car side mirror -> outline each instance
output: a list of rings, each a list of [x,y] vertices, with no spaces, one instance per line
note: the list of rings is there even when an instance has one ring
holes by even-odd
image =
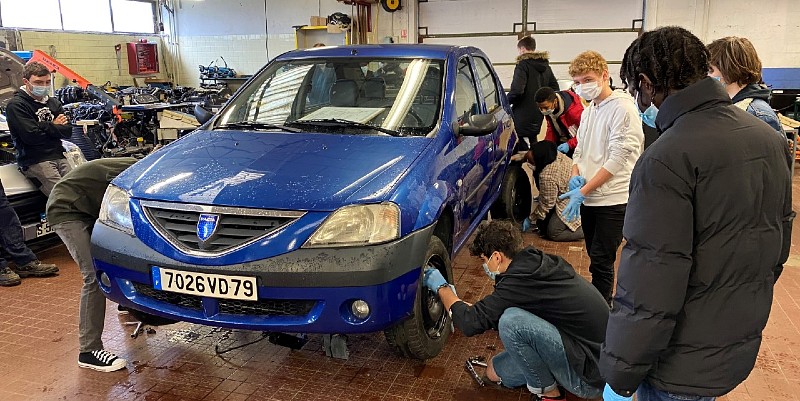
[[[469,117],[469,125],[462,126],[459,130],[459,134],[466,136],[482,136],[494,132],[497,128],[499,124],[497,120],[493,114],[476,114]]]
[[[200,124],[204,124],[212,118],[214,114],[209,110],[203,107],[199,103],[194,108],[194,112],[195,116]]]

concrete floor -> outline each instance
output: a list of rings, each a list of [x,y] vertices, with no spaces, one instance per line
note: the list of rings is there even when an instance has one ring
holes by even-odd
[[[184,323],[157,327],[155,334],[144,334],[135,339],[129,337],[132,327],[123,324],[133,319],[126,315],[118,315],[114,304],[109,303],[104,338],[106,348],[129,360],[127,370],[110,373],[101,373],[77,367],[77,312],[81,280],[77,267],[62,246],[38,254],[43,261],[59,264],[62,273],[57,277],[24,279],[20,286],[0,289],[0,400],[210,400],[443,400],[527,400],[529,396],[525,390],[500,390],[478,387],[462,367],[467,357],[475,355],[491,356],[503,347],[495,332],[468,338],[457,332],[450,338],[444,351],[436,358],[423,363],[394,356],[380,333],[350,336],[350,358],[346,361],[328,358],[323,353],[321,336],[310,336],[311,340],[302,350],[294,351],[263,341],[217,356],[214,346],[228,347],[259,339],[260,333],[221,329]],[[800,400],[800,315],[800,251],[794,245],[783,275],[776,286],[772,311],[756,366],[748,379],[720,401]],[[457,289],[465,301],[474,302],[489,293],[492,287],[477,258],[471,258],[465,248],[454,259]],[[581,243],[555,243],[544,241],[535,234],[525,234],[525,241],[565,258],[586,278],[588,262]],[[794,179],[794,210],[800,210],[800,175]],[[795,224],[794,232],[800,231],[800,224]]]

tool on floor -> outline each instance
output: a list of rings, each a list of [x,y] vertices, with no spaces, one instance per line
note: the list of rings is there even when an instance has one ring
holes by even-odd
[[[149,334],[154,334],[157,332],[153,328],[149,327],[145,327],[143,322],[139,321],[135,322],[126,322],[123,324],[127,326],[132,325],[136,325],[133,331],[130,335],[131,338],[137,338],[140,334],[144,333]]]
[[[475,370],[471,359],[468,359],[465,363],[465,368],[467,371],[477,383],[480,386],[485,386],[485,384],[481,377],[479,376]]]

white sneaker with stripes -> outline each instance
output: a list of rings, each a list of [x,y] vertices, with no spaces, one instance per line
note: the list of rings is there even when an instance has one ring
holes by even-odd
[[[111,372],[125,368],[127,361],[124,359],[118,357],[114,354],[105,350],[97,350],[89,352],[83,352],[79,354],[79,358],[78,367],[87,368],[103,372]]]

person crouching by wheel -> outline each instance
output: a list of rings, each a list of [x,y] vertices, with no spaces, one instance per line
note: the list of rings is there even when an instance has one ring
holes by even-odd
[[[492,293],[474,304],[463,302],[437,269],[427,269],[423,278],[426,287],[436,292],[452,315],[454,325],[467,336],[474,336],[491,329],[497,330],[505,349],[489,360],[486,372],[486,379],[509,388],[525,386],[532,392],[531,400],[566,400],[565,390],[584,398],[600,397],[604,385],[598,369],[600,346],[604,340],[609,311],[603,297],[588,281],[578,275],[569,263],[557,256],[547,254],[533,247],[524,247],[519,229],[512,222],[496,220],[480,225],[470,249],[470,253],[483,259],[483,270],[496,282]]]

